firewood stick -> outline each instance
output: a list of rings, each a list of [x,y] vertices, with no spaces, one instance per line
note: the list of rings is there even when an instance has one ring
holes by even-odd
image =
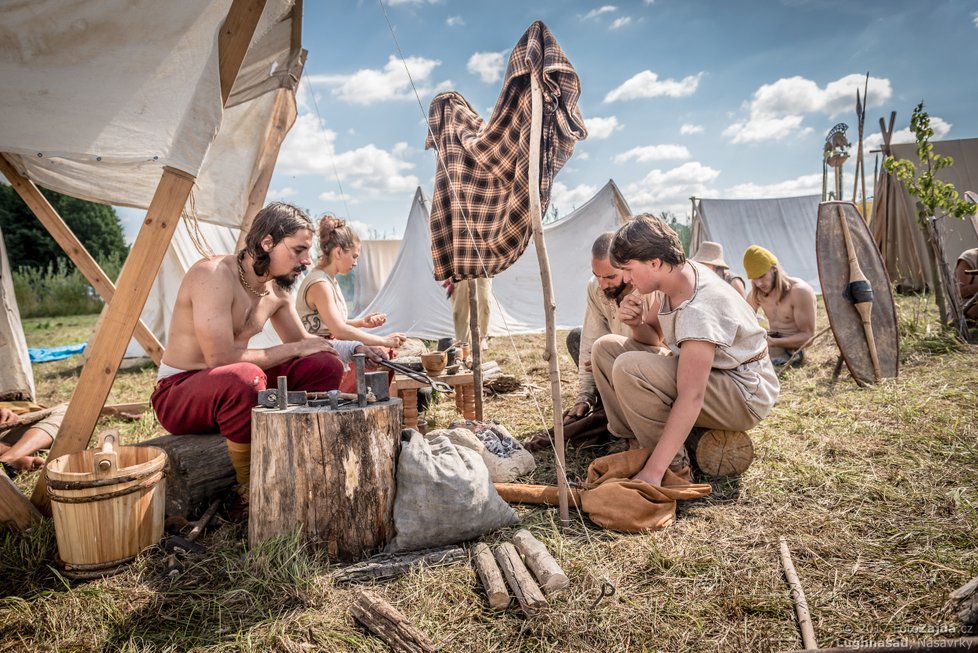
[[[488,546],[480,541],[472,547],[472,563],[478,575],[487,594],[490,607],[494,610],[506,609],[512,601],[508,591],[500,569]]]
[[[795,608],[803,643],[804,649],[814,649],[818,648],[812,623],[805,595],[792,561],[790,551],[784,537],[779,538],[782,563],[786,579],[789,585],[790,592]]]
[[[0,433],[13,428],[30,426],[42,420],[52,414],[55,408],[49,408],[19,415],[18,420],[0,424]]]
[[[513,536],[513,543],[519,552],[523,554],[527,565],[535,576],[541,589],[548,594],[566,588],[569,584],[569,579],[543,543],[538,540],[526,529],[522,529]]]
[[[495,551],[495,557],[506,579],[524,614],[530,617],[538,615],[549,607],[546,599],[527,569],[514,545],[508,542],[503,542]]]
[[[366,591],[360,591],[351,607],[351,611],[355,619],[365,626],[369,631],[384,641],[397,653],[431,653],[437,650],[428,637],[409,622],[407,618],[395,608],[374,593]]]

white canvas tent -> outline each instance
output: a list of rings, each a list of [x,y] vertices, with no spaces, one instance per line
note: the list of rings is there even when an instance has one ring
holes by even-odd
[[[301,7],[288,0],[80,0],[68,4],[55,0],[0,2],[0,76],[5,85],[0,104],[0,169],[102,295],[110,298],[54,447],[52,457],[86,447],[133,331],[143,344],[153,348],[153,335],[138,319],[182,213],[187,210],[205,221],[231,226],[246,224],[263,203],[280,143],[295,117],[294,87],[305,57],[299,43]],[[40,194],[35,184],[89,200],[147,209],[147,215],[115,288]],[[33,498],[40,505],[47,502],[40,484]]]
[[[701,241],[719,242],[723,247],[725,260],[733,273],[746,279],[743,266],[743,254],[750,245],[760,245],[774,253],[785,272],[791,276],[801,278],[812,286],[816,292],[820,291],[815,245],[816,226],[820,197],[816,195],[787,198],[727,200],[693,198],[693,210],[690,254],[694,254]]]
[[[0,232],[0,304],[4,313],[0,318],[0,369],[4,370],[0,376],[0,400],[35,400],[35,385],[24,332],[16,299],[6,247]]]
[[[896,178],[882,170],[878,180],[871,226],[875,241],[880,249],[891,280],[898,289],[917,291],[932,287],[926,242],[917,220],[916,201]],[[955,165],[936,171],[935,176],[940,180],[952,183],[961,195],[968,191],[978,191],[978,139],[964,139],[933,142],[934,151],[939,155],[952,157]],[[978,235],[974,221],[939,217],[936,225],[941,238],[946,262],[952,271],[961,252],[978,246]],[[909,160],[919,166],[915,143],[890,145],[890,153],[897,159]]]
[[[385,283],[395,263],[402,241],[398,239],[361,240],[360,253],[354,277],[354,297],[351,310],[354,314],[359,314],[371,303]]]
[[[360,313],[379,311],[388,314],[388,323],[379,329],[378,333],[405,332],[412,336],[432,339],[454,335],[450,304],[440,283],[434,280],[427,209],[420,188],[416,193],[399,253],[386,282],[373,302]],[[592,199],[565,217],[544,227],[544,234],[551,257],[551,267],[556,304],[556,324],[559,329],[581,325],[585,306],[585,287],[590,277],[590,247],[600,233],[615,229],[629,217],[630,209],[614,182],[610,180]],[[544,331],[545,326],[539,268],[535,252],[528,250],[514,265],[493,279],[492,292],[494,298],[490,315],[489,335],[493,336]]]

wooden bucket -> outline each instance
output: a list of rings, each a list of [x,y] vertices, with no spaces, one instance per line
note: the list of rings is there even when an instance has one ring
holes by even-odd
[[[67,576],[78,578],[96,577],[116,573],[142,550],[162,540],[165,504],[165,485],[162,481],[166,462],[166,452],[154,447],[114,447],[115,435],[106,433],[101,451],[89,450],[61,456],[49,462],[45,469],[48,493],[50,497],[60,561]]]

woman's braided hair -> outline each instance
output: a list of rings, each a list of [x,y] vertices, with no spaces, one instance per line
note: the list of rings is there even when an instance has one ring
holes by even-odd
[[[344,252],[348,251],[360,242],[358,235],[345,221],[326,213],[320,220],[318,231],[318,242],[320,253],[320,264],[324,265],[329,263],[331,254],[334,248],[340,247]]]

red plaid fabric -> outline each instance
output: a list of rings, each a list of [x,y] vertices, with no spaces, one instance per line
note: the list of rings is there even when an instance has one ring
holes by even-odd
[[[538,20],[531,25],[512,52],[503,86],[490,120],[486,124],[464,97],[454,92],[442,93],[431,102],[428,119],[430,130],[425,149],[436,147],[439,153],[430,219],[435,280],[492,277],[512,265],[524,251],[531,235],[528,178],[529,145],[531,122],[531,73],[539,79],[544,103],[541,148],[540,196],[543,213],[548,209],[553,178],[572,154],[576,141],[586,138],[586,127],[577,105],[580,94],[580,83],[576,72],[548,28]]]

